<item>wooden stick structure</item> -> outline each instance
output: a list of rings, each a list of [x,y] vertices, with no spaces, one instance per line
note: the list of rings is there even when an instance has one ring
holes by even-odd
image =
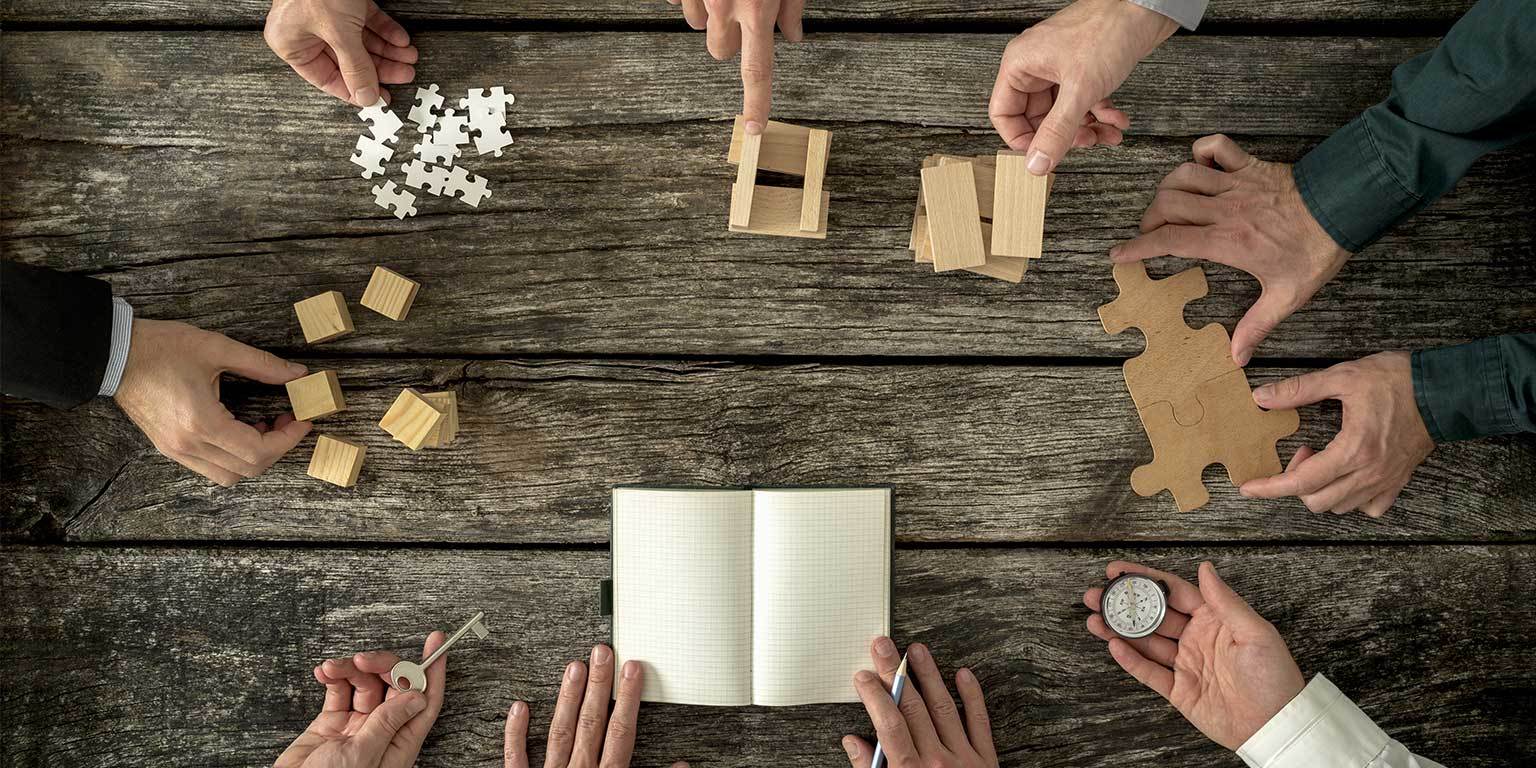
[[[826,237],[830,194],[823,189],[831,139],[830,132],[770,120],[761,135],[746,135],[742,116],[736,116],[727,161],[738,166],[731,197],[729,227],[732,232],[821,239]],[[800,189],[756,184],[759,170],[804,177],[804,181]]]

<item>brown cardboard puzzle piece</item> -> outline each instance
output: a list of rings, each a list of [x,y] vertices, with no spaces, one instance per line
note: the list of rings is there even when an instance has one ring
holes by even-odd
[[[1097,310],[1106,333],[1117,334],[1131,327],[1140,329],[1145,339],[1144,353],[1126,361],[1123,367],[1124,378],[1138,410],[1162,402],[1169,402],[1179,423],[1191,426],[1201,420],[1201,407],[1194,390],[1194,385],[1240,369],[1230,355],[1230,338],[1223,326],[1213,323],[1198,329],[1190,328],[1184,320],[1184,305],[1207,294],[1208,286],[1202,269],[1196,265],[1164,280],[1150,279],[1142,262],[1116,263],[1113,274],[1121,295]]]
[[[1165,489],[1171,492],[1180,511],[1190,511],[1206,504],[1210,498],[1201,478],[1204,468],[1215,462],[1224,466],[1233,485],[1280,473],[1282,469],[1275,442],[1296,432],[1300,420],[1295,410],[1264,411],[1254,403],[1245,373],[1240,369],[1193,386],[1204,416],[1194,425],[1184,425],[1175,420],[1171,403],[1157,402],[1138,412],[1154,451],[1153,462],[1137,467],[1130,476],[1133,490],[1141,496],[1151,496]]]
[[[737,115],[726,160],[737,166],[736,182],[732,185],[728,229],[733,232],[822,239],[826,237],[830,194],[823,189],[830,146],[831,132],[770,121],[762,134],[746,135],[744,129],[744,117]],[[760,169],[804,177],[800,188],[760,185],[755,182]]]

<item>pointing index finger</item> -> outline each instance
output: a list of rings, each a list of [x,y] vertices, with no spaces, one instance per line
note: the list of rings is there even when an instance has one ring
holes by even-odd
[[[743,111],[747,134],[761,133],[768,120],[771,106],[774,57],[773,19],[741,19],[742,35],[741,74],[743,86]]]

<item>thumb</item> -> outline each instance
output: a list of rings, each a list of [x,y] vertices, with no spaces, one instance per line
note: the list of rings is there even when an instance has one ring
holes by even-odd
[[[1064,158],[1071,146],[1085,115],[1094,101],[1081,92],[1062,86],[1051,110],[1036,130],[1030,146],[1027,162],[1028,171],[1035,175],[1045,175],[1055,168]]]
[[[267,351],[238,342],[218,334],[214,334],[218,341],[218,348],[214,350],[215,358],[213,362],[221,369],[252,380],[267,384],[283,384],[305,375],[308,371],[305,366],[287,361]]]
[[[1213,564],[1208,561],[1202,563],[1199,568],[1199,589],[1206,604],[1212,607],[1219,617],[1224,620],[1241,624],[1256,619],[1262,620],[1242,598],[1225,583],[1217,573]]]
[[[1291,313],[1291,309],[1271,291],[1263,291],[1258,299],[1249,309],[1234,329],[1231,350],[1234,361],[1240,366],[1246,366],[1250,361],[1258,345]]]
[[[351,100],[357,107],[372,107],[380,98],[378,76],[373,60],[363,44],[362,30],[347,28],[333,34],[326,41],[334,53],[339,71],[351,96]]]
[[[407,723],[428,706],[425,696],[417,692],[411,692],[387,700],[371,712],[355,737],[355,742],[363,765],[378,765],[395,736]]]

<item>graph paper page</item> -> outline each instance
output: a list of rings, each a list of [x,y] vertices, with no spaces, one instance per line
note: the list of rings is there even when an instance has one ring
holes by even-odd
[[[751,491],[636,489],[620,488],[613,491],[612,567],[613,571],[613,638],[617,665],[634,658],[645,665],[644,701],[721,706],[751,705],[753,500]]]
[[[891,534],[889,489],[767,489],[756,491],[754,518],[754,596],[752,686],[755,705],[777,706],[858,701],[851,678],[859,669],[872,669],[868,648],[875,637],[889,633]]]

